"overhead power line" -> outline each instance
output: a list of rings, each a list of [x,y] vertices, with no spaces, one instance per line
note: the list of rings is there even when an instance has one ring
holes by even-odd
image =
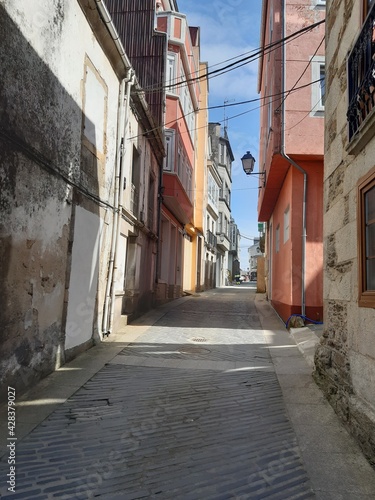
[[[314,58],[319,50],[325,39],[325,35],[323,37],[316,49],[313,55],[310,59],[308,63],[303,71],[291,89],[287,92],[282,101],[278,107],[275,111],[275,112],[280,111],[282,106],[286,99],[290,94],[296,87],[296,86],[300,81],[301,80],[311,64]]]
[[[325,22],[325,18],[317,23],[314,23],[295,32],[288,36],[266,45],[262,48],[255,49],[252,54],[220,68],[212,71],[209,71],[201,75],[183,80],[176,78],[171,83],[160,86],[152,86],[143,88],[142,91],[153,92],[159,92],[162,90],[178,87],[187,83],[193,83],[208,78],[219,76],[256,60],[281,46],[281,45],[310,31],[314,29]]]
[[[230,106],[234,106],[248,104],[266,100],[272,98],[276,98],[272,101],[265,102],[259,106],[227,118],[227,120],[230,120],[259,109],[266,105],[270,102],[275,102],[279,100],[279,98],[286,94],[289,94],[308,87],[323,80],[319,79],[314,81],[286,91],[257,98],[228,105],[227,103],[226,107]],[[171,125],[191,114],[196,112],[194,111],[191,112],[187,113],[179,118],[174,119],[168,122],[163,125],[146,131],[141,134],[138,134],[127,139],[129,141],[136,139],[139,137],[144,136],[157,130],[162,129]],[[199,109],[202,110],[200,111],[222,108],[225,106],[223,105],[214,106]],[[193,131],[201,130],[203,128],[208,127],[205,125],[201,127],[196,127]],[[184,132],[180,131],[181,135]]]

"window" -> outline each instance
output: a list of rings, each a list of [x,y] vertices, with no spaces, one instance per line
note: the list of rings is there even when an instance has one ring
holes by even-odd
[[[167,57],[167,67],[166,80],[166,84],[167,86],[176,84],[176,55],[172,53],[169,53]],[[167,91],[173,93],[177,92],[176,91],[176,87],[167,87]]]
[[[177,173],[182,183],[182,179],[183,165],[182,167],[183,161],[183,156],[181,144],[179,141],[178,146],[177,165]]]
[[[212,154],[212,143],[210,135],[208,138],[208,158],[211,158]]]
[[[290,224],[289,219],[290,211],[290,207],[288,206],[284,213],[284,242],[285,244],[288,240],[289,238],[289,226]]]
[[[358,183],[358,229],[359,251],[358,259],[359,279],[359,306],[375,308],[375,168]]]
[[[312,84],[312,102],[311,100],[312,109],[311,114],[314,116],[322,116],[322,112],[324,111],[325,101],[325,60],[324,56],[315,56],[311,59],[312,75],[312,82],[316,82]]]
[[[218,201],[219,190],[218,186],[211,173],[210,171],[208,174],[208,199],[212,206],[215,208],[217,207]]]
[[[167,129],[166,131],[165,129],[165,142],[166,156],[164,159],[164,170],[173,171],[174,171],[173,164],[174,166],[174,143],[175,131],[171,129]]]
[[[141,175],[141,157],[139,152],[133,144],[132,167],[131,190],[131,204],[130,209],[133,214],[138,217],[139,209],[139,190]]]
[[[221,143],[220,144],[220,162],[221,164],[225,164],[226,160],[226,154],[225,145]]]
[[[275,246],[276,253],[278,253],[280,249],[280,225],[278,225],[276,229],[275,240]]]
[[[219,214],[219,216],[217,228],[217,232],[220,233],[222,232],[222,217],[223,215],[221,211]]]

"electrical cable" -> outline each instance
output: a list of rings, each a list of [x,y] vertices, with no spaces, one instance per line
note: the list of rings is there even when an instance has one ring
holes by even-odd
[[[201,108],[200,111],[204,111],[214,109],[220,109],[226,107],[240,105],[257,102],[271,98],[271,97],[275,97],[279,98],[286,93],[296,92],[297,91],[322,81],[322,78],[317,80],[303,85],[287,91],[269,95],[237,103],[233,103],[229,105],[223,106],[225,105],[212,106],[214,107]],[[153,128],[135,136],[130,137],[126,140],[130,141],[146,135],[151,133],[157,130],[166,128],[170,125],[175,123],[189,115],[196,112],[192,111],[178,118],[172,120],[161,126]],[[268,105],[270,103],[268,102],[257,107],[227,118],[227,120],[230,120],[259,109],[264,106]],[[197,127],[192,130],[194,132],[203,128],[207,127],[207,124],[201,127]],[[189,132],[188,130],[183,132],[179,132],[180,134]]]
[[[19,137],[15,134],[11,135],[3,129],[0,129],[0,138],[1,138],[12,145],[45,170],[63,180],[67,184],[78,189],[82,194],[99,204],[112,210],[115,211],[115,207],[111,204],[96,195],[83,186],[73,181],[63,172],[39,151],[33,147],[27,144]]]
[[[211,78],[224,74],[256,60],[278,48],[283,44],[288,42],[314,29],[325,22],[325,18],[321,21],[314,23],[295,32],[288,36],[266,45],[262,48],[255,49],[256,52],[250,56],[242,58],[235,62],[213,71],[208,71],[205,73],[196,77],[190,78],[186,78],[182,81],[178,81],[180,78],[175,78],[171,81],[177,83],[171,83],[167,85],[145,87],[139,92],[145,92],[149,93],[156,92],[187,84],[185,83],[193,83],[209,77]]]
[[[275,111],[275,113],[281,110],[281,108],[283,104],[289,96],[292,91],[296,88],[296,86],[300,81],[304,75],[311,64],[313,59],[316,55],[319,50],[325,39],[325,35],[323,37],[313,54],[305,68],[291,89],[287,92],[279,106]]]
[[[290,127],[285,129],[285,131],[287,131],[291,130],[297,126],[311,114],[318,105],[320,105],[322,98],[319,98],[318,102],[308,111],[309,112],[302,117],[297,123]]]

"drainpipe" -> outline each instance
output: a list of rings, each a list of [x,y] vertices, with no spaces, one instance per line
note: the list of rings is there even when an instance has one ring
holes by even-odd
[[[305,317],[306,305],[306,299],[305,284],[306,280],[305,276],[306,272],[306,240],[307,236],[306,231],[306,210],[307,188],[307,172],[291,158],[285,153],[285,97],[282,101],[282,121],[281,125],[282,129],[281,134],[281,155],[293,166],[302,173],[304,177],[303,186],[302,224],[302,258],[301,281],[301,315]],[[286,74],[285,70],[286,62],[286,52],[285,41],[282,45],[283,56],[282,57],[282,96],[286,90]],[[282,38],[285,38],[286,34],[286,0],[283,0],[283,29]]]
[[[121,225],[120,222],[123,216],[122,211],[123,186],[124,182],[124,172],[121,166],[125,148],[127,126],[129,118],[130,96],[131,87],[134,86],[139,90],[139,84],[126,53],[108,10],[102,0],[95,0],[96,6],[103,22],[105,23],[109,33],[114,42],[120,57],[127,71],[127,76],[123,81],[124,86],[120,92],[120,103],[121,109],[118,126],[118,141],[117,158],[115,180],[115,210],[111,249],[110,261],[102,325],[103,330],[103,335],[109,335],[113,325],[115,294],[115,285],[114,280],[115,272],[118,266],[118,252],[120,237],[119,239]],[[137,96],[147,116],[152,124],[152,118],[143,92],[139,92]],[[121,135],[121,126],[123,123],[123,129]],[[134,221],[128,220],[131,224]]]
[[[110,34],[127,71],[127,76],[121,81],[117,130],[117,152],[115,172],[114,212],[108,276],[106,288],[102,325],[102,334],[108,336],[112,330],[114,309],[115,291],[115,274],[118,263],[118,250],[119,246],[123,200],[124,171],[122,164],[125,149],[125,145],[130,103],[130,92],[135,80],[135,75],[115,27],[108,11],[102,0],[95,0],[98,11]]]
[[[102,329],[103,335],[109,335],[108,328],[108,314],[111,295],[111,288],[113,279],[113,275],[115,256],[117,229],[119,225],[119,209],[118,202],[119,204],[120,176],[122,157],[122,137],[121,124],[123,123],[124,107],[124,99],[126,82],[127,78],[121,81],[119,104],[119,114],[117,126],[117,152],[115,172],[114,201],[114,211],[110,252],[109,264],[104,306],[102,324]]]
[[[119,161],[120,170],[119,175],[117,178],[119,183],[118,200],[118,213],[114,254],[113,272],[112,276],[110,310],[109,326],[107,336],[111,333],[113,327],[115,304],[115,279],[116,271],[118,267],[121,224],[123,205],[123,191],[125,170],[122,166],[123,159],[125,152],[126,135],[127,133],[129,119],[130,97],[131,89],[135,81],[135,76],[133,71],[129,69],[129,79],[126,84],[126,90],[125,105],[123,127],[121,140],[120,163]]]
[[[157,226],[157,246],[155,278],[155,284],[159,283],[160,279],[161,269],[161,247],[162,243],[161,240],[162,214],[163,194],[164,190],[163,185],[163,163],[160,168],[158,183],[158,203]],[[166,94],[164,90],[163,97],[163,109],[162,126],[163,142],[165,145],[165,134],[166,112]],[[164,33],[165,39],[165,49],[164,53],[165,57],[165,71],[167,71],[166,64],[167,66],[168,44],[168,37],[167,33]],[[160,34],[162,32],[157,32]],[[154,295],[157,297],[157,294]]]

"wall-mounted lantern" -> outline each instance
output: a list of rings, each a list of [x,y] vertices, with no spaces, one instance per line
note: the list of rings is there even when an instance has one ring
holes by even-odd
[[[251,151],[247,151],[245,155],[241,158],[242,166],[243,164],[243,169],[246,175],[257,175],[261,176],[261,175],[265,176],[265,171],[263,172],[253,172],[255,164],[255,159],[250,152]]]

